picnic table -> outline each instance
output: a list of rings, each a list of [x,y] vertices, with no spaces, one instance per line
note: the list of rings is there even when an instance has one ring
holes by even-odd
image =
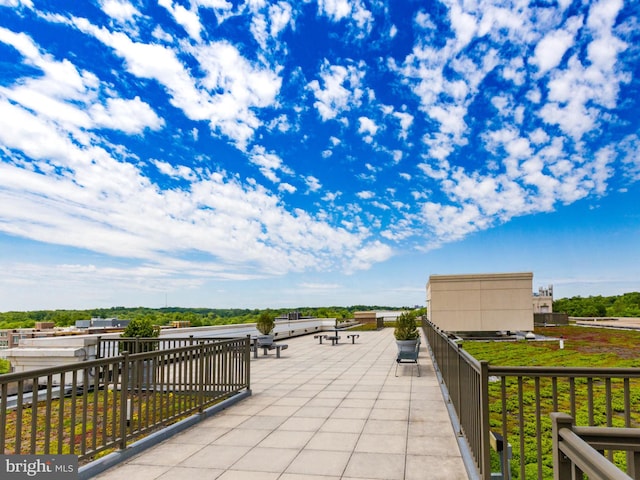
[[[337,345],[342,337],[339,334],[352,327],[357,325],[346,327],[329,329],[333,334],[320,334],[314,335],[314,338],[319,340],[319,344],[323,344],[323,340],[330,340],[333,346]],[[347,339],[351,339],[353,345],[355,343],[355,339],[359,338],[359,334],[351,334],[347,335]]]

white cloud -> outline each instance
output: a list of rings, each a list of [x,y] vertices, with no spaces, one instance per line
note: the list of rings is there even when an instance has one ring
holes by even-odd
[[[364,70],[364,65],[351,65],[347,66],[337,65],[330,65],[326,59],[322,66],[319,74],[321,81],[314,80],[308,84],[316,99],[314,105],[317,109],[322,119],[325,121],[335,118],[342,113],[349,110],[360,106],[364,92],[361,87],[362,82],[365,74]]]
[[[531,60],[532,63],[538,66],[538,72],[541,75],[558,66],[565,54],[574,43],[576,33],[583,23],[582,17],[572,17],[567,20],[565,28],[548,32],[540,41],[536,46],[534,56]]]
[[[459,50],[467,46],[476,34],[477,26],[474,16],[462,10],[458,3],[451,2],[449,10],[451,25],[456,35],[456,42],[455,49]]]
[[[625,175],[632,181],[636,181],[640,180],[640,138],[636,135],[628,135],[617,145],[620,152],[621,158],[624,168]]]
[[[322,187],[322,185],[318,178],[317,178],[313,176],[308,176],[304,179],[306,184],[309,191],[314,192],[320,190]]]
[[[318,3],[318,9],[319,11],[335,21],[341,20],[347,17],[351,14],[352,8],[350,2],[347,0],[320,0]]]
[[[290,184],[285,182],[286,183],[280,183],[278,186],[278,191],[283,191],[289,193],[295,193],[296,189],[296,187]]]
[[[33,4],[32,0],[0,0],[0,6],[5,6],[14,8],[19,6],[21,5],[29,8],[33,8]]]
[[[431,30],[432,29],[436,29],[436,26],[431,19],[430,15],[423,11],[419,11],[415,14],[414,21],[420,28],[425,29]]]
[[[147,103],[141,101],[138,96],[131,100],[116,98],[107,98],[103,103],[100,99],[100,83],[95,75],[86,71],[80,71],[68,60],[57,61],[47,54],[42,53],[29,37],[0,28],[0,41],[11,45],[24,55],[24,62],[41,70],[44,75],[21,80],[12,88],[0,87],[0,94],[23,107],[56,123],[63,129],[69,129],[77,140],[84,141],[85,135],[82,129],[92,129],[107,128],[121,131],[128,134],[139,134],[146,128],[158,131],[165,123],[151,108]]]
[[[414,120],[414,116],[408,113],[404,112],[394,112],[393,115],[398,119],[400,123],[401,129],[398,135],[400,139],[406,140],[408,138],[409,130],[413,124]]]
[[[372,242],[374,243],[369,244],[356,252],[355,257],[347,270],[347,274],[357,270],[364,270],[368,269],[373,265],[387,260],[394,255],[393,249],[387,245],[378,241]]]
[[[358,121],[359,123],[358,133],[363,134],[363,140],[368,143],[372,143],[374,139],[373,137],[377,134],[379,128],[373,120],[367,117],[359,117]]]
[[[379,127],[375,123],[373,120],[367,117],[359,117],[359,125],[358,132],[362,134],[362,133],[374,136],[377,132]]]
[[[260,2],[254,2],[249,5],[253,15],[250,29],[253,36],[262,49],[267,49],[270,42],[276,41],[280,35],[293,21],[293,11],[292,7],[289,3],[281,1],[277,3],[271,4]]]
[[[543,129],[539,128],[535,130],[529,135],[530,140],[535,144],[544,144],[548,142],[550,138],[548,134],[547,134]]]
[[[342,195],[342,192],[326,192],[322,199],[325,201],[329,202],[333,202],[337,199]]]
[[[371,191],[359,191],[361,192],[357,192],[358,199],[359,198],[365,200],[375,198],[376,195],[375,192]]]
[[[277,198],[259,186],[244,185],[219,173],[193,176],[195,172],[155,162],[165,173],[191,179],[189,190],[157,190],[133,165],[117,161],[99,148],[82,148],[72,144],[63,135],[33,116],[26,123],[31,129],[20,128],[19,134],[10,126],[20,121],[19,109],[6,103],[0,103],[0,141],[8,148],[42,160],[43,167],[49,164],[57,167],[61,174],[50,173],[46,176],[8,163],[0,163],[0,202],[2,206],[0,226],[4,232],[36,240],[87,249],[112,256],[142,259],[157,268],[173,271],[193,269],[195,275],[227,275],[234,272],[259,272],[271,274],[315,268],[319,261],[328,268],[343,263],[350,268],[355,268],[352,260],[362,246],[366,248],[365,236],[334,228],[301,211],[287,213]],[[201,252],[196,261],[176,260],[188,252]],[[37,150],[29,139],[32,133],[44,140]],[[363,265],[362,258],[356,258],[356,265]]]
[[[90,108],[89,112],[97,127],[104,127],[119,130],[130,134],[141,133],[145,128],[149,128],[153,130],[159,130],[164,124],[164,120],[158,117],[148,104],[141,101],[138,96],[131,100],[115,99],[107,99],[106,105],[95,104]]]
[[[157,160],[153,161],[153,162],[160,172],[170,177],[193,181],[197,180],[197,174],[189,167],[182,165],[173,165],[167,162]]]
[[[176,22],[184,28],[191,38],[200,42],[202,26],[197,11],[188,9],[181,5],[173,2],[172,0],[158,0],[158,4],[166,9],[173,17]]]
[[[244,58],[236,48],[225,41],[215,42],[206,45],[186,46],[184,53],[191,53],[204,73],[204,78],[196,80],[178,58],[175,51],[165,46],[135,42],[121,32],[110,32],[103,28],[97,28],[84,19],[74,18],[73,23],[82,31],[95,37],[114,50],[116,54],[125,60],[128,71],[139,78],[154,79],[165,87],[173,105],[182,110],[188,118],[195,120],[208,120],[212,128],[234,140],[240,148],[244,148],[255,132],[262,124],[255,112],[258,108],[270,106],[274,103],[282,81],[272,70],[254,65]]]
[[[438,246],[442,243],[450,242],[458,240],[475,231],[488,226],[486,221],[475,206],[463,205],[459,207],[451,206],[446,206],[431,202],[426,202],[421,209],[426,223],[433,232],[435,237],[432,246]]]
[[[373,19],[372,13],[366,8],[361,0],[318,0],[318,11],[320,15],[325,15],[333,21],[337,22],[345,20],[352,20],[359,31],[355,36],[360,38],[369,32],[372,27]]]
[[[313,290],[334,290],[342,288],[341,284],[333,283],[314,283],[304,282],[298,285],[301,288]]]
[[[540,109],[540,117],[550,124],[556,124],[568,135],[578,142],[586,132],[594,130],[600,122],[601,107],[610,109],[616,106],[620,83],[628,81],[627,75],[616,67],[618,54],[627,48],[627,44],[620,40],[612,33],[613,23],[623,4],[618,0],[602,0],[591,6],[586,25],[591,39],[587,47],[588,58],[591,64],[583,65],[577,53],[571,57],[566,68],[554,71],[548,84],[548,96],[549,102]],[[576,24],[582,23],[576,19]]]
[[[101,8],[107,15],[121,23],[133,21],[136,16],[140,16],[141,14],[137,8],[129,2],[125,0],[101,0]]]
[[[517,57],[510,60],[502,69],[502,75],[504,79],[511,80],[515,85],[520,86],[525,83],[526,77],[527,72],[522,57]]]
[[[281,158],[273,152],[267,152],[265,148],[261,146],[255,146],[250,153],[250,161],[259,167],[262,174],[267,178],[273,182],[276,183],[280,181],[279,177],[277,176],[277,172],[279,171],[291,176],[292,172],[288,167],[284,166]]]

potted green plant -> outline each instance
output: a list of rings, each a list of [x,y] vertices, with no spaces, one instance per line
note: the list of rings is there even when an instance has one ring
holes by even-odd
[[[399,352],[408,351],[414,351],[419,340],[419,333],[416,324],[416,314],[413,312],[403,312],[397,319],[395,325],[394,334]]]
[[[152,351],[158,349],[158,342],[155,340],[149,340],[149,339],[158,337],[160,333],[160,329],[152,323],[151,319],[147,318],[138,318],[130,321],[121,335],[122,338],[127,338],[127,342],[121,342],[120,347],[121,351],[126,350],[131,354]]]
[[[261,312],[256,323],[256,328],[260,334],[258,337],[258,343],[261,345],[269,345],[273,343],[273,339],[274,337],[273,332],[275,325],[275,321],[273,316],[269,312],[265,311]]]
[[[157,340],[151,340],[159,336],[160,332],[159,327],[155,326],[149,318],[132,319],[121,335],[122,338],[126,338],[128,340],[120,342],[120,351],[127,351],[131,354],[147,352],[158,350],[159,344]],[[153,359],[145,359],[131,363],[129,373],[129,388],[136,390],[146,390],[151,388],[155,381],[155,371]]]

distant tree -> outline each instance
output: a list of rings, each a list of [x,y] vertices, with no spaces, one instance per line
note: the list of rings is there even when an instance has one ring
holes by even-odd
[[[556,312],[565,313],[570,316],[581,317],[593,317],[614,316],[619,317],[640,316],[640,292],[632,292],[619,296],[611,296],[607,297],[599,296],[562,298],[553,302],[553,310]]]

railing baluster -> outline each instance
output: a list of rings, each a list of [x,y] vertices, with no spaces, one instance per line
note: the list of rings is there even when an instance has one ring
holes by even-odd
[[[524,429],[524,416],[523,393],[523,377],[518,375],[518,412],[519,438],[519,442],[520,452],[525,452]],[[526,478],[525,473],[525,461],[524,455],[520,455],[520,478]]]
[[[73,370],[71,380],[70,408],[70,454],[74,454],[76,450],[76,418],[77,388],[77,370]]]
[[[590,376],[587,380],[587,391],[588,413],[588,421],[590,426],[594,425],[594,413],[593,384],[593,380]]]
[[[575,384],[575,378],[572,376],[569,377],[570,399],[570,413],[573,418],[577,417],[576,416],[576,405]]]
[[[33,453],[39,453],[50,454],[51,421],[52,409],[52,401],[53,397],[52,393],[53,383],[53,375],[49,374],[46,378],[46,394],[44,420],[44,433],[43,452],[38,452],[37,445]]]
[[[65,408],[65,403],[66,394],[65,396],[66,384],[66,372],[62,372],[60,376],[60,392],[58,404],[58,421],[54,426],[57,431],[57,448],[55,453],[59,454],[63,454],[64,430],[64,424],[65,414],[64,416]]]
[[[4,454],[8,453],[6,449],[6,440],[7,420],[7,416],[2,412],[7,412],[7,407],[8,387],[8,383],[2,383],[0,386],[0,414],[0,435],[0,453]]]
[[[540,386],[540,377],[535,376],[534,380],[535,402],[535,414],[536,436],[536,450],[537,456],[538,474],[538,478],[543,478],[542,473],[542,464],[543,466],[542,458],[541,425],[541,409]]]
[[[37,376],[32,379],[33,384],[32,390],[31,413],[31,430],[30,443],[29,450],[25,453],[35,454],[36,452],[37,435],[38,419],[38,409],[39,379]]]

